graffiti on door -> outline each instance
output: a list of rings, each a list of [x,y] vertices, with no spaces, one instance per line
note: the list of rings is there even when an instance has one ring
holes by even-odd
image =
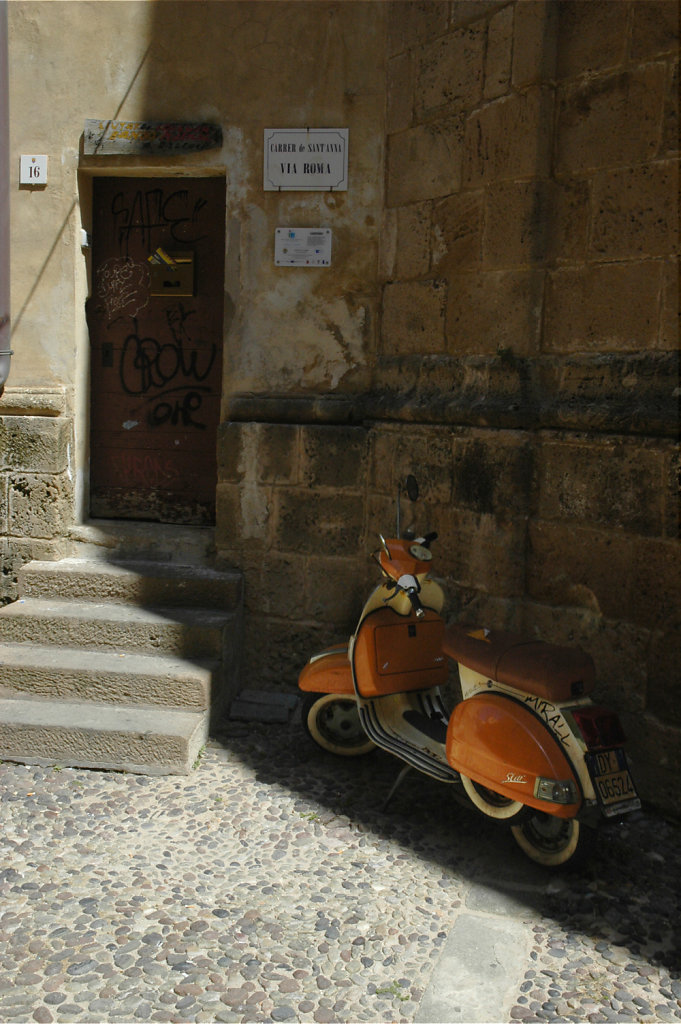
[[[123,315],[134,317],[149,303],[149,287],[150,273],[147,265],[133,262],[129,257],[112,257],[104,262],[98,269],[96,274],[97,286],[96,294],[103,306],[108,324]]]
[[[202,393],[209,393],[211,389],[202,385],[212,370],[217,351],[215,343],[197,345],[193,343],[188,322],[195,314],[196,310],[188,310],[180,303],[165,310],[171,341],[161,342],[153,336],[140,337],[137,321],[134,329],[125,339],[120,360],[119,373],[121,386],[128,395],[139,397],[147,396],[152,406],[148,422],[151,427],[170,423],[203,430],[207,425],[198,418],[203,402]]]
[[[166,190],[161,187],[137,189],[133,194],[121,190],[114,196],[111,206],[115,236],[122,254],[128,256],[131,248],[137,244],[151,251],[156,247],[155,238],[166,240],[169,236],[175,243],[197,244],[206,235],[202,233],[200,222],[201,214],[208,202],[202,195],[191,199],[187,189]]]

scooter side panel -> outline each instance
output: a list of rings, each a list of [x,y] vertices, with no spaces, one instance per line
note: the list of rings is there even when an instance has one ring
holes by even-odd
[[[537,777],[573,782],[577,793],[580,788],[575,772],[557,740],[540,720],[524,707],[497,693],[483,693],[463,701],[456,706],[449,722],[446,747],[448,761],[454,768],[474,781],[504,796],[559,817],[574,817],[581,803],[557,804],[534,796]]]
[[[355,695],[352,679],[351,668],[346,644],[339,647],[330,648],[310,660],[301,671],[298,682],[299,688],[305,692],[328,693]]]
[[[364,619],[356,637],[353,652],[355,675],[360,696],[370,698],[419,689],[428,689],[444,685],[448,672],[447,661],[442,651],[443,621],[433,610],[427,610],[421,620],[412,615],[406,620],[389,608],[383,608],[373,612]]]

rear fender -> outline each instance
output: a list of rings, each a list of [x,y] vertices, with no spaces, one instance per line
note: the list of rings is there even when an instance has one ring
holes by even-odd
[[[560,743],[543,722],[529,710],[512,699],[498,693],[483,693],[458,703],[449,721],[446,745],[447,759],[456,770],[489,789],[504,796],[555,816],[569,818],[577,814],[582,801],[580,784],[569,760]],[[538,778],[572,782],[578,798],[574,803],[562,804],[539,798],[534,794]]]
[[[307,692],[328,693],[355,696],[347,645],[339,645],[328,649],[312,657],[305,666],[299,676],[298,685],[301,690]]]

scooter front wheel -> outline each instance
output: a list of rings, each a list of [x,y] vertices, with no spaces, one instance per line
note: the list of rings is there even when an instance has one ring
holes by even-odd
[[[371,752],[375,747],[374,742],[368,738],[361,725],[355,698],[336,694],[309,693],[305,698],[302,707],[302,719],[305,730],[314,742],[327,751],[342,756],[359,756]]]
[[[568,819],[559,818],[540,812],[534,812],[519,824],[510,828],[516,842],[529,858],[540,865],[551,867],[560,867],[570,862],[581,861],[588,853],[593,841],[594,830],[583,826],[576,818]]]

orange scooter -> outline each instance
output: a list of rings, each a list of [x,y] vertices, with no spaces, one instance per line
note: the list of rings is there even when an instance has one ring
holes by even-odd
[[[366,754],[378,746],[406,763],[389,797],[410,767],[456,787],[479,812],[508,826],[522,851],[538,864],[555,867],[565,864],[589,848],[599,820],[616,818],[641,807],[623,747],[625,738],[617,715],[589,699],[594,686],[594,661],[579,648],[559,646],[501,631],[456,624],[447,627],[442,616],[444,597],[441,587],[429,575],[433,558],[430,545],[437,535],[400,537],[400,488],[397,501],[397,538],[380,539],[381,549],[374,554],[384,578],[367,599],[350,642],[313,655],[300,674],[298,687],[304,692],[303,723],[312,740],[328,751],[347,756]],[[440,690],[448,680],[451,660],[457,663],[462,698],[449,713]],[[418,482],[410,475],[406,489],[412,501],[418,497]]]

